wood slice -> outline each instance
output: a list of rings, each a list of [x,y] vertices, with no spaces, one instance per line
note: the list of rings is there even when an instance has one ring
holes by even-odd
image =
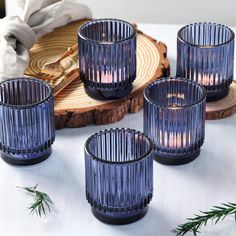
[[[235,113],[236,111],[236,81],[233,81],[233,82],[229,88],[229,92],[227,96],[224,98],[218,101],[214,102],[208,102],[206,106],[206,119],[208,120],[212,120],[225,118]]]
[[[165,44],[154,39],[146,35],[140,31],[138,31],[137,40],[137,77],[133,84],[133,89],[131,93],[128,97],[117,100],[109,101],[99,101],[88,97],[84,90],[82,82],[78,79],[75,80],[60,92],[55,98],[55,116],[56,128],[58,129],[66,127],[79,127],[91,124],[95,124],[99,125],[112,123],[121,120],[125,114],[139,111],[143,105],[143,91],[146,86],[153,81],[161,77],[169,75],[169,62],[166,56],[167,54],[167,48]],[[42,37],[38,42],[30,51],[30,63],[26,74],[37,74],[45,63],[57,58],[70,46],[77,42],[77,34],[79,26],[86,21],[78,21],[62,27]],[[65,67],[67,72],[77,67],[77,56],[73,56],[65,59],[62,62]],[[48,81],[54,88],[64,78],[60,78],[56,81]]]

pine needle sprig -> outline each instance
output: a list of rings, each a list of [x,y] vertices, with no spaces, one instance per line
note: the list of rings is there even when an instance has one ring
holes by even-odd
[[[27,208],[29,209],[31,214],[35,214],[40,217],[43,215],[46,216],[48,210],[50,213],[51,211],[50,205],[55,205],[49,196],[49,195],[43,192],[36,190],[38,186],[38,184],[34,185],[36,186],[30,187],[21,187],[17,186],[17,187],[25,190],[30,193],[34,195],[34,202]]]
[[[191,218],[187,218],[187,222],[183,224],[178,225],[172,232],[176,234],[176,236],[183,236],[187,234],[189,232],[193,233],[194,236],[197,236],[198,233],[200,233],[200,229],[202,226],[206,226],[207,223],[211,220],[213,224],[218,224],[219,220],[223,220],[228,216],[233,214],[236,222],[236,203],[232,203],[228,202],[230,203],[224,203],[220,206],[213,206],[213,208],[209,211],[199,211],[203,214],[199,215],[195,215],[195,217]]]

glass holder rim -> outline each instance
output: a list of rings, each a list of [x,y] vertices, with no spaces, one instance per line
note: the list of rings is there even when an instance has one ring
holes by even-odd
[[[225,25],[213,22],[197,22],[189,24],[188,24],[180,28],[178,32],[177,33],[177,40],[182,42],[192,47],[194,47],[206,49],[212,49],[222,47],[233,41],[235,39],[235,35],[232,29]],[[201,25],[204,24],[209,24],[219,26],[229,30],[231,34],[231,38],[223,43],[215,45],[203,45],[191,43],[184,39],[183,38],[181,35],[182,31],[188,27],[190,26],[197,25]]]
[[[3,106],[8,107],[14,109],[28,109],[33,108],[45,102],[51,98],[52,96],[53,98],[53,90],[51,86],[49,84],[42,80],[37,78],[29,77],[16,77],[18,78],[13,78],[5,80],[0,82],[0,87],[3,84],[8,82],[9,81],[18,81],[23,80],[28,81],[26,80],[38,82],[45,85],[49,90],[49,91],[46,97],[43,99],[37,102],[31,104],[25,105],[15,105],[7,103],[0,101],[0,106]]]
[[[177,77],[165,77],[160,79],[159,79],[151,83],[145,88],[143,93],[144,97],[144,99],[155,106],[163,109],[172,110],[179,110],[181,109],[193,107],[201,103],[206,99],[207,93],[206,89],[198,83],[189,79],[185,78]],[[191,104],[187,105],[178,106],[174,107],[164,106],[152,99],[149,93],[150,88],[158,83],[159,83],[162,81],[172,81],[170,80],[180,81],[184,81],[195,85],[202,89],[203,93],[203,94],[200,99],[199,99],[195,102]]]
[[[95,43],[103,45],[112,45],[124,42],[129,40],[137,36],[137,31],[135,27],[129,22],[124,20],[113,18],[97,18],[99,19],[94,19],[90,20],[82,25],[80,27],[78,30],[78,35],[81,39]],[[123,23],[125,23],[131,26],[133,30],[132,34],[130,36],[123,39],[118,40],[113,42],[103,41],[95,40],[87,37],[83,35],[81,31],[90,24],[94,22],[104,21],[102,20],[109,21],[115,21]]]
[[[104,129],[100,131],[95,133],[88,138],[85,143],[84,147],[84,151],[93,159],[103,163],[112,164],[116,164],[120,165],[123,164],[127,164],[137,162],[143,159],[148,156],[152,153],[154,149],[154,145],[151,139],[144,133],[140,131],[130,128],[111,128],[109,129]],[[126,161],[112,161],[104,160],[91,153],[91,152],[89,149],[89,144],[92,139],[95,135],[99,135],[105,133],[105,132],[118,131],[123,131],[133,131],[136,133],[142,134],[145,138],[148,143],[149,143],[149,147],[147,151],[142,155],[135,159]]]

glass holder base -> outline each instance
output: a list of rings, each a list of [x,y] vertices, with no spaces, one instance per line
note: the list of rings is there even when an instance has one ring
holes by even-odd
[[[212,102],[222,99],[228,95],[229,88],[227,88],[217,93],[212,93],[214,94],[208,93],[207,94],[207,100],[205,101],[209,102]]]
[[[178,156],[171,157],[167,154],[161,154],[157,152],[154,152],[154,160],[162,164],[169,165],[181,165],[189,163],[196,159],[199,155],[200,153],[200,149],[198,149],[198,150],[191,154],[187,154]]]
[[[1,158],[6,162],[9,164],[19,166],[24,166],[37,164],[42,162],[48,158],[51,154],[52,152],[52,148],[50,147],[42,153],[43,152],[39,152],[38,155],[39,156],[35,155],[34,158],[30,159],[17,159],[17,156],[12,155],[1,152]]]
[[[94,216],[99,220],[105,223],[109,224],[118,225],[129,224],[137,221],[146,215],[146,214],[148,210],[148,206],[147,206],[141,210],[138,211],[137,214],[132,215],[127,217],[113,217],[109,215],[107,215],[99,211],[92,207],[91,209]]]
[[[100,100],[113,100],[122,98],[128,96],[131,92],[133,87],[131,83],[130,85],[124,88],[114,89],[100,89],[84,85],[84,88],[87,95],[95,99]]]

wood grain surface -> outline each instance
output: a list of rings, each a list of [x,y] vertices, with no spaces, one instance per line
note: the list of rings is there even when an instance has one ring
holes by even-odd
[[[224,98],[215,102],[208,102],[206,106],[206,119],[209,120],[213,120],[225,118],[235,113],[236,111],[236,81],[233,81],[233,82],[229,88],[229,92],[227,96]]]
[[[169,76],[169,62],[166,56],[167,54],[167,48],[165,44],[154,39],[146,35],[140,31],[138,31],[137,40],[137,77],[133,84],[133,89],[131,93],[128,97],[117,100],[109,101],[100,101],[90,98],[85,92],[82,82],[78,79],[75,80],[59,93],[55,98],[55,114],[56,128],[58,129],[66,127],[79,127],[94,124],[109,124],[121,120],[125,114],[139,111],[143,105],[143,90],[149,83],[163,76]],[[30,74],[37,75],[44,64],[59,57],[70,46],[74,44],[77,40],[77,34],[79,26],[86,21],[81,21],[75,22],[57,29],[53,32],[48,34],[40,39],[36,45],[34,45],[30,52],[30,61],[27,73]],[[66,68],[64,75],[56,80],[51,80],[47,81],[54,87],[59,85],[66,73],[70,72],[73,69],[77,68],[77,55],[73,55],[68,57],[62,61],[62,65]]]

